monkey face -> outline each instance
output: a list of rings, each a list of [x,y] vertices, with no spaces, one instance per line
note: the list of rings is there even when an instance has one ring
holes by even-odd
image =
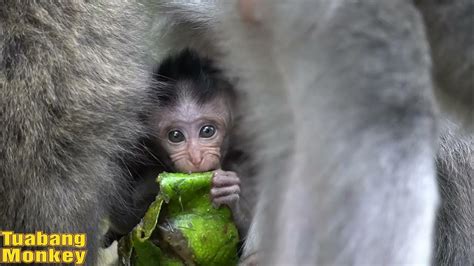
[[[176,171],[189,173],[194,172],[203,172],[213,170],[220,168],[222,148],[228,130],[227,126],[230,115],[226,106],[214,101],[203,105],[199,105],[193,102],[181,103],[175,108],[160,111],[161,117],[158,127],[158,133],[160,145],[165,149],[173,165],[172,166]]]
[[[168,132],[167,142],[165,146],[170,158],[173,163],[176,170],[182,172],[202,172],[216,169],[220,167],[221,147],[223,139],[222,133],[218,131],[217,126],[209,121],[204,121],[200,127],[189,126],[173,129]]]

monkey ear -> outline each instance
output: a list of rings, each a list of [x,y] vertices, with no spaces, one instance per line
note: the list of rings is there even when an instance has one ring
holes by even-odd
[[[261,19],[261,15],[257,7],[256,6],[257,1],[261,1],[259,0],[239,0],[238,2],[240,15],[244,22],[245,21],[251,23],[259,23]]]

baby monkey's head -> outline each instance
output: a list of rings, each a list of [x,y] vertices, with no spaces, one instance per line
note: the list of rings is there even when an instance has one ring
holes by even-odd
[[[186,172],[201,172],[219,169],[221,165],[221,159],[226,151],[229,133],[232,126],[232,108],[234,95],[230,84],[222,78],[219,71],[213,67],[210,61],[200,57],[195,53],[189,50],[185,50],[176,56],[166,59],[155,73],[154,77],[155,81],[153,89],[153,94],[157,101],[156,109],[154,108],[148,121],[153,133],[153,139],[167,154],[173,171]]]

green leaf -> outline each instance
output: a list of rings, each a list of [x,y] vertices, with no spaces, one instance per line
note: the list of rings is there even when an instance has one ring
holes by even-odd
[[[120,260],[123,265],[233,265],[237,264],[237,247],[239,240],[237,229],[233,223],[230,210],[226,207],[216,209],[211,206],[210,191],[212,179],[212,172],[188,174],[178,173],[163,173],[158,176],[158,182],[160,186],[160,192],[146,213],[140,224],[132,231],[128,237],[121,240],[119,246]]]

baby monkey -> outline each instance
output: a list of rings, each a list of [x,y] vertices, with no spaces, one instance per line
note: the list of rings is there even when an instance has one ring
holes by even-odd
[[[159,188],[155,178],[163,171],[188,173],[213,171],[213,176],[210,194],[212,202],[216,208],[225,205],[231,209],[234,221],[239,231],[241,238],[246,235],[250,220],[249,208],[241,208],[242,202],[240,198],[240,178],[235,172],[222,170],[234,167],[241,158],[241,153],[235,149],[229,150],[230,138],[234,122],[233,112],[236,96],[232,86],[223,77],[218,69],[214,67],[211,61],[190,50],[185,50],[177,54],[169,57],[161,63],[153,74],[152,84],[150,88],[150,96],[156,104],[143,117],[147,127],[150,131],[150,135],[143,144],[146,158],[143,162],[131,162],[127,167],[136,180],[133,186],[134,191],[128,208],[113,210],[111,216],[111,227],[104,240],[104,245],[109,246],[111,242],[130,232],[143,216],[150,203],[154,200]]]
[[[249,223],[248,218],[240,206],[240,178],[235,172],[222,170],[223,163],[226,158],[229,146],[229,138],[233,125],[233,114],[235,95],[232,86],[222,76],[219,70],[213,66],[211,61],[190,50],[185,50],[166,59],[160,65],[153,75],[152,97],[157,103],[146,119],[147,125],[152,131],[150,138],[155,159],[160,162],[166,171],[187,173],[213,171],[212,187],[210,193],[212,202],[215,207],[226,205],[231,209],[234,220],[241,236],[245,234]],[[156,177],[161,169],[155,169],[149,175]]]

